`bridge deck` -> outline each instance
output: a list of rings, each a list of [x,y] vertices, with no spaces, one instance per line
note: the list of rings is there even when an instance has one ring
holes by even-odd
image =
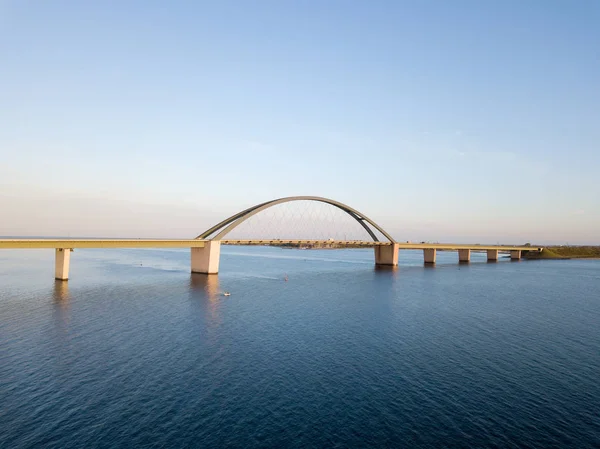
[[[0,239],[0,249],[53,248],[182,248],[205,247],[205,240],[197,239]],[[234,240],[226,239],[220,241],[224,245],[251,245],[258,246],[265,245],[274,246],[301,245],[344,247],[372,247],[391,244],[387,242],[361,241],[315,240]],[[497,250],[502,251],[525,250],[534,251],[541,251],[542,247],[499,245],[457,244],[423,243],[398,243],[399,249],[426,249],[449,250],[469,249],[475,251]]]
[[[188,239],[0,239],[0,249],[6,249],[65,248],[166,248],[178,248],[205,247],[204,240]]]
[[[326,247],[328,245],[339,247],[340,246],[370,247],[387,245],[391,244],[388,242],[360,241],[322,240],[237,240],[225,239],[220,242],[225,245],[266,245],[275,246],[298,245],[313,245]],[[449,250],[469,249],[475,251],[497,250],[502,251],[512,251],[516,250],[527,251],[541,251],[541,247],[527,246],[499,245],[461,244],[426,243],[398,243],[399,249],[426,249]]]

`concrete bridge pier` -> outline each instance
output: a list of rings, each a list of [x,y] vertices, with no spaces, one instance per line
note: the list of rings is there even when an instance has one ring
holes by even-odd
[[[191,247],[191,273],[212,274],[217,274],[219,270],[220,254],[221,241],[206,241],[204,247]]]
[[[436,249],[425,249],[423,250],[424,256],[424,263],[427,264],[435,264],[436,262]]]
[[[521,250],[513,250],[511,251],[510,252],[510,256],[511,260],[520,260],[521,258]]]
[[[490,262],[494,262],[498,260],[498,250],[496,249],[492,250],[487,250],[487,261]]]
[[[393,243],[389,245],[379,245],[374,247],[375,259],[375,265],[392,266],[398,266],[399,244]]]
[[[458,251],[459,259],[459,263],[468,263],[470,262],[471,250],[469,249],[459,249]]]
[[[70,254],[73,249],[65,248],[55,248],[55,280],[67,281],[69,277],[70,258]]]

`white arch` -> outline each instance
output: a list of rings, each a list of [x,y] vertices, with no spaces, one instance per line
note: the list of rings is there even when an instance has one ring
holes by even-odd
[[[367,217],[356,210],[342,203],[327,198],[312,196],[297,196],[293,197],[286,197],[259,204],[238,213],[217,224],[196,237],[196,239],[204,239],[220,230],[211,240],[218,241],[242,223],[254,215],[264,210],[279,204],[295,201],[314,201],[326,203],[336,207],[347,213],[359,223],[369,234],[374,241],[378,241],[377,237],[365,222],[371,225],[392,243],[396,243],[392,236],[384,230],[372,220]]]

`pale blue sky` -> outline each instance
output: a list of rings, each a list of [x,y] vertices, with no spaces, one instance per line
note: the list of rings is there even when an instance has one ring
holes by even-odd
[[[600,243],[600,1],[285,1],[57,1],[0,0],[0,235],[74,235],[189,237],[218,220],[260,201],[288,195],[321,195],[345,202],[374,218],[400,240]]]

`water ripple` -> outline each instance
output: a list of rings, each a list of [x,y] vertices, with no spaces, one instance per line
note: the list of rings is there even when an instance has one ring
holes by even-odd
[[[3,253],[3,266],[12,260],[13,266],[0,274],[0,448],[259,447],[515,447],[600,447],[600,331],[600,261],[582,261],[456,265],[450,255],[441,255],[438,268],[423,269],[420,256],[403,252],[399,271],[377,271],[372,268],[372,251],[303,252],[301,256],[273,248],[224,249],[220,276],[189,275],[189,254],[185,251],[77,251],[73,257],[72,279],[67,283],[51,282],[52,256],[45,253]]]

